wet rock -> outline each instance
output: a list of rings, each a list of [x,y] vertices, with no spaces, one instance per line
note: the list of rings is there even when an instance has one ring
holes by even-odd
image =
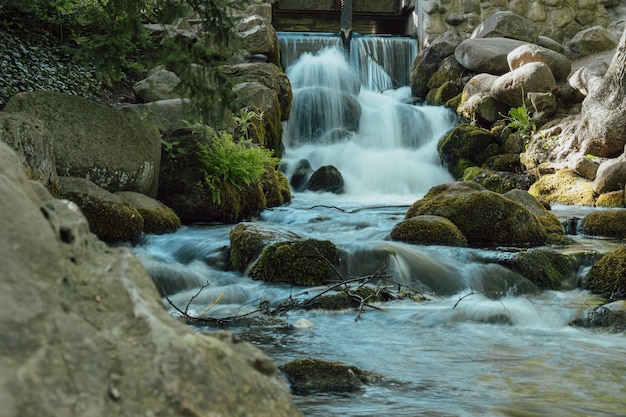
[[[292,197],[289,181],[284,174],[272,166],[267,166],[260,180],[266,200],[266,207],[277,207],[288,203],[291,201]]]
[[[72,202],[52,198],[42,186],[28,181],[15,154],[0,142],[0,252],[4,254],[0,296],[0,346],[2,415],[6,417],[29,417],[52,415],[73,417],[114,415],[125,416],[156,415],[167,417],[181,416],[181,412],[201,417],[219,414],[225,417],[248,415],[268,417],[301,416],[276,368],[266,356],[251,345],[233,336],[200,334],[171,318],[164,308],[152,281],[141,264],[128,248],[110,248],[90,234],[88,222]],[[28,300],[28,308],[24,308],[24,300]]]
[[[449,82],[456,82],[460,85],[462,84],[458,80],[464,75],[465,69],[456,60],[454,56],[450,55],[442,60],[434,74],[430,78],[427,85],[428,89],[438,88]]]
[[[532,62],[499,77],[493,84],[491,88],[491,94],[495,99],[512,107],[519,107],[523,105],[525,100],[525,95],[531,92],[549,92],[556,87],[556,82],[553,75],[548,66],[540,62]]]
[[[610,331],[617,332],[622,332],[626,331],[626,301],[620,300],[585,311],[582,317],[576,319],[570,324],[583,327],[596,327],[609,329]]]
[[[575,260],[572,256],[558,252],[554,250],[541,248],[542,249],[532,249],[516,253],[511,258],[503,260],[499,263],[521,274],[543,290],[558,290],[563,288],[564,282],[573,277],[576,271],[575,264]]]
[[[523,181],[523,177],[514,173],[505,171],[497,171],[485,168],[477,167],[469,167],[464,172],[462,179],[464,181],[471,181],[480,184],[488,190],[500,193],[505,193],[508,191],[518,188]]]
[[[626,202],[624,190],[610,192],[599,195],[596,201],[596,207],[615,208],[621,208],[626,207]]]
[[[294,189],[296,191],[301,191],[305,190],[308,182],[309,178],[313,172],[312,168],[309,161],[303,159],[298,162],[290,180],[290,184]]]
[[[235,29],[236,34],[241,40],[242,48],[246,50],[249,54],[262,54],[268,57],[269,62],[280,66],[280,52],[277,35],[269,20],[256,16],[250,16],[241,20],[236,24]]]
[[[571,62],[568,58],[561,54],[552,50],[533,44],[529,44],[518,47],[507,55],[507,59],[511,70],[519,68],[526,64],[534,62],[541,62],[548,66],[556,80],[565,80],[571,71]]]
[[[181,221],[174,211],[160,202],[156,200],[139,193],[126,191],[113,193],[124,201],[135,207],[143,219],[143,233],[157,234],[172,233],[181,227]]]
[[[608,297],[611,300],[615,300],[626,299],[626,246],[622,246],[617,249],[605,255],[597,262],[593,265],[586,275],[583,281],[584,287],[590,290]]]
[[[408,243],[427,245],[463,246],[467,246],[467,241],[461,232],[451,221],[444,217],[429,215],[421,215],[406,219],[395,225],[391,232],[391,239]]]
[[[157,192],[161,150],[161,138],[157,129],[143,121],[135,110],[130,108],[113,109],[81,97],[48,91],[19,93],[10,99],[4,110],[10,112],[23,112],[42,120],[53,142],[54,154],[58,175],[87,178],[108,191],[135,191],[155,198]]]
[[[124,242],[136,242],[142,234],[144,222],[142,217],[136,208],[119,197],[99,187],[88,179],[69,177],[59,177],[60,197],[74,202],[81,210],[89,222],[90,230],[102,240],[109,243]]]
[[[236,225],[230,230],[230,259],[231,263],[236,270],[243,272],[258,256],[265,247],[273,243],[287,241],[299,240],[301,237],[293,233],[279,229],[270,227],[266,227],[258,224],[242,222]]]
[[[485,129],[467,124],[462,124],[455,127],[440,140],[437,146],[438,152],[441,160],[451,174],[456,178],[461,178],[467,168],[471,166],[481,166],[487,158],[500,153],[500,151],[497,139],[493,133]]]
[[[593,206],[595,201],[596,195],[593,189],[593,183],[579,176],[571,170],[567,169],[560,169],[556,173],[541,176],[530,188],[529,193],[542,202],[551,203],[557,203],[571,205],[576,205]]]
[[[27,114],[2,112],[0,116],[0,142],[5,142],[15,151],[23,165],[29,178],[44,185],[53,196],[59,197],[58,178],[52,140],[42,121]]]
[[[252,278],[269,282],[283,282],[295,285],[311,286],[323,284],[329,280],[334,272],[333,265],[337,264],[338,252],[337,247],[330,241],[311,239],[302,240],[278,242],[265,247],[262,251],[258,259],[253,265],[249,273]]]
[[[594,191],[600,194],[624,189],[626,184],[626,154],[624,154],[617,158],[611,159],[604,162],[598,167],[593,185]]]
[[[526,44],[525,42],[512,39],[502,38],[478,38],[465,40],[459,44],[454,53],[456,60],[464,67],[478,73],[486,73],[494,75],[501,75],[506,73],[510,70],[507,58],[508,54],[518,47]]]
[[[563,227],[558,217],[551,212],[540,202],[528,192],[520,189],[512,190],[504,194],[504,196],[522,205],[537,218],[549,234],[558,234],[562,235],[564,231]]]
[[[343,177],[338,169],[333,166],[322,166],[313,172],[309,180],[306,188],[311,191],[330,192],[337,194],[342,194],[344,191],[344,182]]]
[[[438,106],[445,105],[448,101],[452,99],[458,95],[462,93],[463,88],[458,82],[448,81],[441,86],[436,88],[430,89],[427,95],[425,102],[431,105]]]
[[[472,33],[471,38],[507,38],[514,39],[526,42],[535,43],[538,38],[538,32],[533,22],[525,18],[510,11],[500,11],[495,13],[478,26]]]
[[[405,218],[409,218],[419,215],[427,214],[445,217],[452,221],[466,238],[470,246],[481,247],[508,246],[518,246],[525,247],[542,245],[546,242],[547,234],[545,229],[533,214],[520,204],[497,193],[489,191],[480,185],[473,182],[458,182],[445,184],[431,188],[423,198],[415,202],[408,210]]]
[[[360,308],[365,303],[374,303],[393,300],[393,297],[387,292],[378,288],[367,286],[360,286],[355,288],[345,288],[340,291],[312,298],[300,304],[298,308],[304,310],[329,310],[334,311]]]
[[[601,236],[622,239],[626,238],[626,210],[620,209],[616,209],[614,210],[604,210],[591,212],[584,217],[581,223],[581,229],[582,233],[593,236]]]
[[[361,370],[354,366],[350,366],[337,361],[330,362],[319,359],[297,359],[281,366],[280,369],[286,374],[291,386],[292,391],[299,393],[321,392],[345,392],[358,391],[366,384],[379,380],[383,377],[372,372]]]

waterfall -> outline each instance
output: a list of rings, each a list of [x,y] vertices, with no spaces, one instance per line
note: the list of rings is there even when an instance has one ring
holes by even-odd
[[[345,193],[353,197],[407,196],[412,200],[422,195],[432,186],[453,180],[438,158],[436,143],[454,125],[455,117],[450,110],[439,107],[411,105],[410,87],[391,89],[397,77],[407,83],[414,50],[398,52],[414,43],[402,39],[399,43],[387,38],[357,37],[353,40],[359,46],[352,48],[352,66],[340,46],[331,46],[328,37],[294,37],[280,36],[281,44],[289,48],[283,55],[284,62],[294,62],[285,69],[293,88],[293,100],[291,117],[284,127],[283,141],[286,150],[283,160],[285,173],[289,179],[303,166],[310,167],[311,171],[330,165],[338,169],[343,177]],[[296,45],[304,42],[304,46],[295,53]]]

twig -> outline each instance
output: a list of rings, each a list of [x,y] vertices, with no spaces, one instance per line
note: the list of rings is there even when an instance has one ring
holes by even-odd
[[[472,295],[477,294],[472,288],[471,291],[471,292],[459,298],[455,304],[454,303],[453,309],[455,309],[462,300]]]

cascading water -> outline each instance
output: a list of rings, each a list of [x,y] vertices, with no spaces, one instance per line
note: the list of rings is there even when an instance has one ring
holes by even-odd
[[[346,277],[369,275],[384,265],[393,281],[421,290],[430,300],[418,303],[407,299],[377,306],[382,310],[368,310],[355,322],[356,312],[292,312],[280,318],[291,324],[304,317],[315,324],[306,330],[278,325],[230,328],[261,347],[279,364],[303,357],[337,360],[382,374],[383,382],[355,393],[298,395],[296,401],[306,416],[418,416],[475,417],[554,416],[558,417],[623,416],[626,408],[624,335],[614,335],[568,326],[568,322],[595,301],[594,296],[580,290],[540,292],[530,281],[501,265],[484,260],[492,256],[506,256],[505,252],[437,246],[410,245],[388,240],[391,229],[403,218],[409,204],[421,197],[432,185],[452,180],[439,163],[435,147],[438,139],[454,123],[449,110],[409,105],[407,88],[379,92],[383,77],[368,85],[349,64],[342,50],[327,47],[338,39],[325,38],[324,47],[307,36],[307,52],[298,59],[296,47],[285,46],[294,40],[282,38],[283,58],[294,64],[286,69],[293,85],[294,96],[292,116],[284,131],[286,175],[291,176],[300,162],[306,160],[312,169],[333,164],[345,178],[344,194],[295,192],[292,204],[262,212],[258,224],[307,237],[331,240],[341,249],[341,261],[337,271]],[[188,226],[173,234],[147,237],[134,249],[160,289],[175,304],[195,316],[223,317],[248,313],[266,303],[274,307],[288,301],[309,298],[323,289],[296,287],[253,280],[229,267],[229,225]],[[581,254],[599,243],[581,239]]]

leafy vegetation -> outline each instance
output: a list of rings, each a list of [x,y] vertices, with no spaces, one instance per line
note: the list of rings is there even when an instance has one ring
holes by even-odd
[[[536,126],[527,107],[524,105],[509,109],[508,116],[504,116],[504,120],[508,122],[507,126],[512,129],[517,133],[519,133],[525,138],[530,138],[536,131]]]
[[[239,191],[258,182],[266,170],[268,165],[277,166],[281,160],[272,156],[271,150],[253,145],[234,141],[232,135],[225,131],[215,131],[206,126],[204,133],[210,137],[210,145],[199,145],[198,157],[202,165],[201,171],[204,176],[204,184],[212,194],[213,203],[221,204],[221,198],[219,185],[222,181],[226,181],[233,185]]]

